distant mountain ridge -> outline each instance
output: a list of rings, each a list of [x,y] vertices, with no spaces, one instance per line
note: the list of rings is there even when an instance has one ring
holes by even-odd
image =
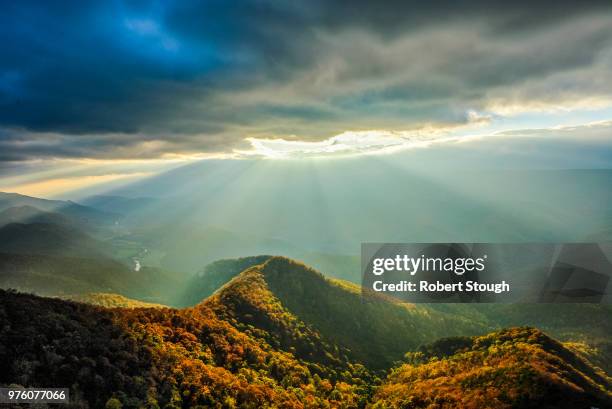
[[[175,299],[174,287],[177,277],[160,269],[148,267],[144,267],[137,271],[129,268],[123,264],[108,258],[90,258],[27,254],[14,254],[0,253],[0,288],[17,290],[47,296],[74,296],[92,293],[112,293],[153,303],[172,304]]]
[[[105,212],[117,214],[128,215],[148,207],[155,203],[157,199],[149,197],[135,197],[137,198],[113,195],[93,195],[80,200],[80,203],[86,206]]]
[[[292,161],[265,166],[249,161],[211,161],[205,160],[145,179],[123,189],[118,189],[108,194],[159,198],[155,203],[134,213],[140,226],[152,220],[164,224],[184,223],[195,226],[215,226],[241,235],[254,234],[264,237],[275,237],[288,242],[301,249],[338,254],[357,254],[360,242],[569,242],[582,240],[595,233],[600,241],[610,240],[610,208],[601,204],[612,202],[612,171],[608,169],[594,170],[490,170],[458,169],[452,172],[431,168],[425,173],[411,172],[409,163],[386,166],[381,163],[357,160],[321,161],[314,168]],[[273,254],[294,255],[263,248],[259,253],[241,254]],[[216,258],[229,257],[221,254]]]
[[[0,252],[20,254],[32,254],[89,258],[109,258],[109,248],[103,243],[95,239],[86,233],[70,225],[33,222],[35,223],[10,223],[0,227]]]
[[[119,214],[102,211],[70,201],[52,200],[32,197],[15,193],[10,193],[0,192],[0,211],[13,207],[29,206],[40,210],[41,211],[58,213],[70,219],[72,219],[80,223],[94,226],[101,225],[111,225],[123,217]]]
[[[13,206],[0,211],[0,227],[12,223],[22,223],[26,224],[31,223],[47,223],[56,224],[64,226],[74,226],[75,222],[69,218],[59,213],[43,211],[28,205],[23,205],[21,206]]]

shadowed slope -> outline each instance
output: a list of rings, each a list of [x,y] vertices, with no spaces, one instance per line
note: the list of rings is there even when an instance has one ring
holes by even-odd
[[[0,251],[5,253],[28,254],[98,258],[109,258],[110,249],[106,245],[80,230],[66,225],[47,223],[10,223],[0,228]]]
[[[174,297],[174,290],[173,286],[176,282],[176,276],[162,270],[150,267],[143,267],[139,271],[135,271],[112,259],[99,259],[76,257],[60,257],[43,255],[13,254],[0,253],[0,288],[9,289],[16,289],[23,292],[32,292],[45,296],[65,296],[95,292],[116,293],[129,297],[154,302],[169,304]]]
[[[187,284],[184,292],[181,297],[182,304],[186,306],[195,305],[211,295],[229,281],[246,269],[255,265],[264,263],[270,256],[263,255],[259,256],[232,259],[224,259],[213,262],[205,266],[204,269],[190,279]]]
[[[59,213],[42,211],[32,206],[22,205],[24,206],[16,206],[8,208],[0,212],[0,227],[12,223],[47,223],[65,226],[74,226],[76,223],[69,218]]]

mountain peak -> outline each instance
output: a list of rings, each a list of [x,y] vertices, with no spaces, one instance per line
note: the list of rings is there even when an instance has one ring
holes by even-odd
[[[0,192],[0,210],[4,210],[13,207],[27,206],[38,209],[40,211],[57,213],[69,219],[87,224],[98,225],[113,224],[121,215],[101,211],[72,201],[53,200],[45,199],[23,195],[16,193],[8,193]]]
[[[210,306],[240,329],[252,327],[265,328],[269,334],[280,334],[272,343],[302,352],[302,357],[317,361],[323,360],[359,362],[376,369],[387,368],[400,359],[407,350],[444,336],[482,333],[485,329],[467,320],[458,319],[424,307],[408,307],[399,303],[382,300],[371,302],[363,300],[358,286],[327,278],[317,271],[297,261],[283,257],[272,257],[263,263],[251,266],[235,277],[204,303]],[[323,350],[313,350],[308,347],[313,339],[317,340],[316,344],[324,346]]]
[[[318,282],[325,282],[332,283],[323,274],[301,262],[282,256],[273,256],[263,263],[260,269],[268,281],[281,280],[292,278],[298,278],[304,280],[314,280]]]

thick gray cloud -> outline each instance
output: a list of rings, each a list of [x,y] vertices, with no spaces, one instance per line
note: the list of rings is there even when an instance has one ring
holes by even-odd
[[[407,130],[428,126],[458,126],[472,121],[471,111],[494,115],[552,105],[568,106],[593,103],[612,96],[612,3],[608,1],[549,1],[435,1],[431,2],[319,1],[300,2],[248,1],[233,5],[223,1],[155,3],[126,1],[93,3],[16,2],[5,5],[0,21],[0,160],[17,161],[37,157],[156,157],[164,153],[225,152],[247,146],[246,137],[322,140],[348,130],[386,129]]]

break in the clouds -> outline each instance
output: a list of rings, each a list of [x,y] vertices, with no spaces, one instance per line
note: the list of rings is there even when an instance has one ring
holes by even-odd
[[[249,151],[237,152],[246,157],[253,156],[287,159],[293,158],[324,157],[328,156],[390,153],[404,149],[428,146],[433,143],[448,142],[457,138],[440,138],[432,135],[428,136],[416,135],[412,132],[396,132],[372,130],[373,131],[346,132],[321,141],[296,141],[281,139],[264,139],[248,138],[253,148]]]
[[[428,2],[324,1],[290,2],[253,0],[234,3],[219,1],[145,2],[141,1],[69,2],[25,1],[4,3],[0,19],[0,161],[18,161],[36,158],[156,158],[166,155],[234,153],[256,148],[334,150],[341,146],[399,146],[428,130],[450,130],[508,119],[531,112],[599,109],[612,106],[612,1],[504,1]],[[372,130],[381,130],[376,140],[372,140]]]
[[[541,151],[547,149],[550,155],[558,154],[562,149],[550,145],[551,140],[559,144],[582,145],[583,154],[587,147],[600,149],[601,156],[610,159],[612,127],[612,120],[577,126],[570,126],[540,129],[525,129],[467,136],[445,135],[439,133],[417,134],[413,132],[394,132],[377,130],[357,132],[346,132],[321,141],[295,141],[280,139],[260,139],[250,138],[251,150],[240,153],[245,157],[257,157],[287,159],[298,158],[316,158],[370,154],[389,154],[404,150],[428,147],[435,145],[444,148],[465,143],[473,149],[476,142],[485,139],[489,142],[498,142],[498,146],[488,146],[489,154],[499,154],[508,149],[508,139],[513,139],[514,145],[525,148],[525,144],[515,139],[524,139],[532,143],[528,148],[532,153],[539,151],[537,155],[541,158],[547,156]],[[593,158],[597,156],[590,152]]]

